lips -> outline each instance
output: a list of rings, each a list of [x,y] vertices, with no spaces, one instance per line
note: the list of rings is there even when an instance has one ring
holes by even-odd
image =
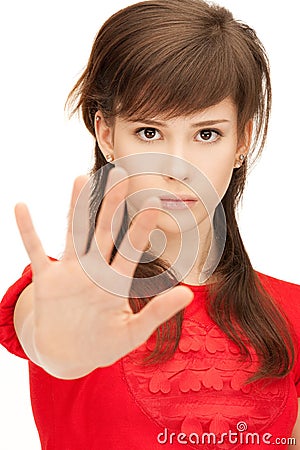
[[[189,195],[179,194],[174,194],[174,196],[160,196],[160,198],[162,201],[166,201],[181,202],[197,201],[197,198]]]
[[[197,198],[187,195],[181,195],[177,194],[176,196],[162,196],[160,197],[161,203],[163,208],[169,210],[182,210],[191,207],[197,202]]]

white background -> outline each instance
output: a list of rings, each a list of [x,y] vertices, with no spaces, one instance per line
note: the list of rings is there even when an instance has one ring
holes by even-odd
[[[74,177],[89,170],[92,164],[93,142],[83,125],[76,118],[69,121],[63,109],[66,97],[87,62],[94,37],[104,20],[117,10],[134,2],[123,0],[113,0],[109,2],[57,0],[50,2],[12,0],[5,3],[0,14],[1,52],[1,98],[0,203],[0,229],[1,268],[0,297],[19,276],[28,259],[22,245],[15,223],[13,209],[16,202],[25,201],[29,206],[37,229],[47,253],[55,257],[62,253],[70,194]],[[262,158],[250,175],[240,216],[240,226],[243,239],[255,269],[281,279],[300,284],[299,257],[300,253],[299,176],[300,151],[299,140],[299,93],[300,67],[298,59],[299,45],[298,0],[279,2],[260,0],[220,0],[221,4],[231,9],[235,17],[243,20],[255,29],[267,49],[271,64],[274,100],[269,138]],[[40,446],[30,407],[27,368],[26,362],[11,355],[1,347],[0,352],[0,450],[38,450]]]

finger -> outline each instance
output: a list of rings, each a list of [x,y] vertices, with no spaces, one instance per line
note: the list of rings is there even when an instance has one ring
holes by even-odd
[[[163,323],[168,320],[185,307],[193,300],[194,296],[193,292],[188,288],[184,286],[176,286],[167,292],[156,296],[138,313],[131,316],[131,319],[128,325],[130,329],[130,333],[133,347],[136,348],[146,341],[157,328]]]
[[[88,176],[83,175],[76,178],[73,185],[70,208],[68,218],[68,224],[66,244],[64,255],[65,258],[70,258],[76,256],[76,254],[81,256],[85,253],[90,225],[89,220],[89,209],[90,187],[91,181]]]
[[[133,276],[137,266],[145,249],[149,243],[149,234],[155,229],[161,203],[158,197],[149,197],[144,203],[140,212],[134,219],[130,228],[124,237],[113,262],[112,266],[116,271],[129,277]]]
[[[125,205],[125,199],[128,189],[128,174],[121,166],[110,170],[108,177],[103,201],[98,218],[94,236],[89,253],[91,255],[100,252],[102,258],[108,263],[109,263],[112,251],[123,221]]]
[[[33,272],[36,273],[46,267],[50,263],[48,258],[44,251],[40,240],[34,228],[30,214],[26,205],[22,203],[18,203],[15,207],[15,214],[16,220],[18,227],[24,246],[31,261],[32,265]]]

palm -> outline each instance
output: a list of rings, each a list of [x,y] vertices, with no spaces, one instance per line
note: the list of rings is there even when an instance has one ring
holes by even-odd
[[[31,260],[34,278],[34,307],[35,345],[41,360],[45,367],[57,364],[78,365],[91,369],[111,364],[143,343],[157,327],[189,303],[194,295],[187,287],[179,286],[153,298],[145,308],[137,314],[133,314],[128,301],[130,286],[141,253],[148,244],[148,236],[155,226],[158,211],[159,201],[153,198],[147,200],[144,205],[145,209],[137,216],[124,238],[111,265],[109,263],[114,244],[111,230],[111,226],[115,211],[125,197],[128,189],[128,178],[106,193],[98,219],[93,242],[86,254],[86,237],[88,233],[88,197],[79,194],[87,181],[87,177],[80,177],[75,180],[72,196],[64,257],[59,261],[53,262],[46,256],[32,223],[27,207],[21,204],[16,206],[16,218],[25,247]],[[125,171],[119,167],[110,172],[107,185],[112,186],[122,179]],[[117,294],[113,289],[102,288],[107,283],[110,279],[110,286],[118,286]],[[117,220],[116,229],[121,227],[122,213]],[[114,276],[118,283],[114,283]]]

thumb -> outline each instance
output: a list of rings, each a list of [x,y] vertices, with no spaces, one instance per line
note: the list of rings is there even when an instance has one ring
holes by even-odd
[[[138,313],[133,315],[130,323],[132,340],[134,340],[133,345],[136,347],[145,342],[158,327],[188,305],[194,299],[194,293],[188,287],[182,286],[178,286],[165,293],[156,296]]]

